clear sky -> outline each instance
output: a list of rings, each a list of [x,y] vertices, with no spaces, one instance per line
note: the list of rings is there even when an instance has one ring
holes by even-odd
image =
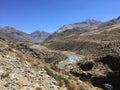
[[[110,19],[118,17],[120,14],[120,0],[0,0],[0,26],[11,26],[28,33],[30,33],[36,30],[44,30],[51,33],[55,31],[63,25],[66,24],[68,24],[76,22],[80,22],[84,20],[89,18],[96,19],[104,21],[106,21]]]

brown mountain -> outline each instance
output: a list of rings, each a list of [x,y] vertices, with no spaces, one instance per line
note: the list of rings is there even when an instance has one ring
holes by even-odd
[[[0,37],[7,40],[17,42],[15,41],[22,42],[38,42],[43,40],[48,37],[49,34],[46,32],[40,31],[42,32],[38,31],[31,33],[33,34],[28,34],[23,32],[19,30],[16,30],[15,28],[8,26],[4,26],[6,27],[0,27]]]
[[[70,37],[76,35],[74,36],[78,35],[82,33],[88,32],[97,29],[95,28],[99,28],[97,27],[102,24],[102,22],[97,20],[91,19],[86,19],[88,20],[78,23],[76,23],[64,25],[56,31],[56,32],[49,36],[47,40],[51,40],[54,39],[52,40],[59,38],[57,39],[64,38]]]
[[[8,26],[4,26],[6,27],[0,27],[0,36],[5,39],[7,40],[14,41],[23,41],[26,42],[24,41],[30,42],[34,40],[35,39],[30,36],[30,35],[23,32],[15,29],[15,28]]]
[[[66,26],[64,26],[61,28],[56,32],[49,36],[44,43],[47,47],[54,49],[65,50],[76,51],[78,53],[86,54],[95,52],[97,51],[97,47],[102,43],[106,42],[104,43],[116,40],[120,40],[120,17],[113,19],[106,22],[104,22],[100,23],[102,22],[97,23],[99,22],[94,23],[90,21],[89,22],[88,24],[86,21],[79,23],[79,26],[78,23],[76,27],[76,23],[74,24],[66,25],[69,27],[70,25],[70,28],[65,30]]]

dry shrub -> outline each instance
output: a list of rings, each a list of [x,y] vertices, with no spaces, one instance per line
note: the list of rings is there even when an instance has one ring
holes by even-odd
[[[35,90],[43,90],[39,87],[36,87]]]
[[[67,84],[69,85],[67,86],[69,90],[77,90],[77,85],[73,84],[75,83],[69,83],[71,84]]]
[[[64,80],[59,80],[58,83],[61,88],[64,84]]]
[[[22,62],[26,59],[24,58],[22,53],[17,51],[16,53],[18,58],[21,59],[18,61]]]
[[[45,69],[48,75],[52,76],[53,78],[54,76],[53,70],[52,72],[48,67],[45,67]]]
[[[6,70],[2,73],[1,78],[2,79],[3,79],[7,77],[8,77],[11,72],[11,70]]]
[[[86,90],[86,87],[85,89],[86,86],[82,86],[81,84],[78,88],[78,90]]]
[[[19,78],[19,83],[18,81],[19,88],[20,90],[23,86],[23,79]]]
[[[56,64],[51,64],[51,69],[55,70],[55,71],[59,72],[60,70],[57,66]]]

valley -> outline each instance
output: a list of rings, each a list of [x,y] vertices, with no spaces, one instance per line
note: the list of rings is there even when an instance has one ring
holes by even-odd
[[[102,22],[97,20],[89,19],[85,21],[78,23],[71,24],[65,25],[52,34],[46,33],[43,31],[36,31],[30,35],[15,29],[11,27],[1,27],[0,30],[0,90],[119,90],[120,88],[120,17],[118,17],[113,19],[106,22]]]

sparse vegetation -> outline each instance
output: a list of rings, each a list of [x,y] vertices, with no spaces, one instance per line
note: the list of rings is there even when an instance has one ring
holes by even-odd
[[[54,77],[59,83],[60,81],[61,83],[62,79],[67,87],[70,82],[69,80],[59,75],[55,74],[54,73]]]
[[[48,75],[52,76],[53,77],[54,77],[54,73],[47,67],[45,67],[45,69]]]
[[[55,70],[57,72],[61,71],[60,70],[54,62],[52,65],[51,63],[51,69]]]
[[[59,86],[62,86],[64,83],[67,87],[69,85],[70,81],[67,79],[59,75],[53,73],[49,68],[45,67],[45,69],[47,72],[47,74],[51,76],[57,80],[59,84]]]
[[[70,40],[66,41],[59,41],[61,42],[57,41],[56,41],[50,44],[48,47],[55,50],[62,50],[67,51],[65,50],[70,51],[74,51],[80,54],[87,55],[93,53],[95,53],[97,51],[97,47],[101,45],[100,44],[93,42],[85,41],[81,41]]]

